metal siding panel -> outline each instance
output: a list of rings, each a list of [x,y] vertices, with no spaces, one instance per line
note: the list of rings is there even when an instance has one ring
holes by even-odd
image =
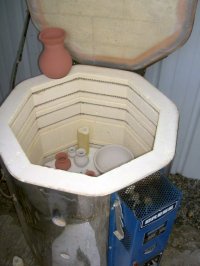
[[[1,73],[0,84],[2,100],[7,96],[9,88],[10,68],[12,64],[13,58],[13,52],[11,42],[10,43],[11,38],[11,34],[9,24],[9,16],[7,16],[9,0],[8,2],[4,1],[1,1],[0,8],[0,16],[1,20],[0,27],[1,31],[3,34],[3,38],[0,38],[0,48],[1,54],[0,59]],[[7,25],[6,32],[5,29],[5,25]]]
[[[27,7],[26,6],[26,2],[23,0],[18,0],[14,1],[10,0],[2,0],[0,4],[0,17],[1,21],[0,25],[1,31],[4,35],[3,38],[0,38],[0,81],[0,105],[9,93],[10,89],[10,82],[13,65],[14,61],[16,57],[21,36],[24,24]],[[33,27],[32,22],[30,22],[22,59],[21,63],[19,64],[18,71],[16,79],[16,84],[26,79],[40,74],[37,62],[38,56],[41,50],[41,45],[37,39],[37,30]]]
[[[200,110],[200,77],[199,73],[200,65],[200,2],[198,2],[196,16],[193,31],[191,36],[187,43],[180,49],[165,59],[147,69],[146,74],[146,78],[155,85],[172,100],[174,101],[178,108],[180,113],[180,120],[177,145],[176,154],[172,167],[172,171],[173,173],[177,172],[192,178],[200,178],[199,174],[200,170],[200,151],[199,146],[200,140],[199,136],[200,128],[199,120]]]
[[[185,176],[195,178],[193,177],[200,179],[199,171],[200,169],[199,165],[200,159],[200,149],[199,145],[200,139],[200,119],[199,121],[200,114],[200,110],[198,113],[198,118],[195,119],[195,125],[191,130],[194,132],[191,132],[192,137],[190,140],[189,147],[187,150],[187,156],[185,156],[185,160],[183,170],[183,172]],[[200,100],[199,102],[199,107],[200,105]]]

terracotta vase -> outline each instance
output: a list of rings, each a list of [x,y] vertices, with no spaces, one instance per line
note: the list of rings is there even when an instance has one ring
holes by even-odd
[[[55,162],[55,167],[56,169],[67,170],[71,167],[71,162],[69,158],[68,157],[67,153],[63,152],[59,152],[61,153],[57,153],[55,157],[56,161]]]
[[[84,173],[89,176],[96,177],[96,173],[92,170],[88,170]]]
[[[40,56],[39,59],[39,65],[40,69],[44,75],[48,76],[47,77],[56,79],[61,78],[67,75],[71,68],[72,64],[72,59],[69,53],[65,47],[64,46],[65,32],[63,29],[59,28],[47,28],[43,30],[42,30],[39,35],[39,40],[43,43],[44,47],[43,51]]]

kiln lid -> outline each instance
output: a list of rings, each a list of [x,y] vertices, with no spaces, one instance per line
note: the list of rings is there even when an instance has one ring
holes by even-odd
[[[39,30],[49,27],[62,27],[67,33],[65,43],[72,55],[79,63],[131,70],[141,69],[166,56],[185,42],[191,33],[197,1],[197,0],[119,0],[112,1],[106,0],[58,0],[27,0],[32,19]]]

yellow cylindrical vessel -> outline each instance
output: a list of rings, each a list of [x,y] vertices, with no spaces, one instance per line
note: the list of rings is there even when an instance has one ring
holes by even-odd
[[[87,154],[89,153],[89,128],[87,127],[81,127],[79,128],[78,128],[77,132],[78,148],[84,148]]]

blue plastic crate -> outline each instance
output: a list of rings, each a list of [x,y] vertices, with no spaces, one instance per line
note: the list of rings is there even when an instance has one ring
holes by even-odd
[[[109,234],[108,266],[142,266],[159,265],[162,253],[166,247],[168,239],[172,229],[178,208],[179,208],[181,199],[181,193],[170,181],[159,172],[158,172],[140,181],[112,195],[111,200],[110,225]]]

